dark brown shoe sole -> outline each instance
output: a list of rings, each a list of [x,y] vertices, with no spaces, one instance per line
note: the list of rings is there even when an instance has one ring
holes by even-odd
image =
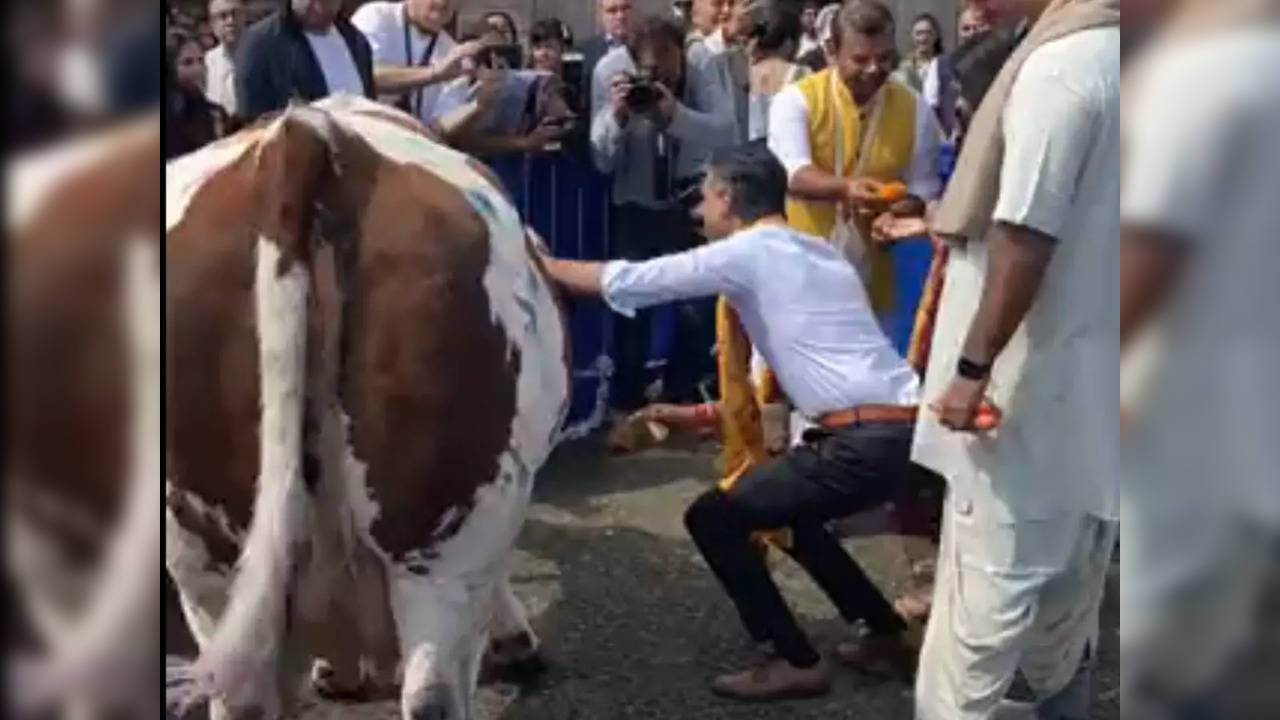
[[[721,690],[713,686],[712,691],[716,696],[746,704],[760,704],[772,702],[809,699],[826,695],[832,691],[829,683],[819,688],[793,688],[769,695],[745,696]]]

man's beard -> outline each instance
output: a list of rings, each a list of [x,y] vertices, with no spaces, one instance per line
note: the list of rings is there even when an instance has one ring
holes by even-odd
[[[876,81],[858,81],[851,89],[851,93],[856,101],[861,102],[865,102],[871,99],[885,84],[888,80],[889,74],[884,74]]]

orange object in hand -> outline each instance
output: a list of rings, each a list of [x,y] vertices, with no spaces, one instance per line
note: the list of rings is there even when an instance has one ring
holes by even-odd
[[[984,400],[979,406],[975,415],[974,422],[975,429],[981,432],[986,432],[994,429],[1001,424],[1003,417],[1003,413],[1001,409],[989,401]]]
[[[906,198],[908,194],[908,187],[904,183],[897,181],[890,181],[880,185],[877,193],[878,199],[887,202],[894,202]]]

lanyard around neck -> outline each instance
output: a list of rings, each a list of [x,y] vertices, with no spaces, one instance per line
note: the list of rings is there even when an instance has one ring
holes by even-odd
[[[432,56],[439,37],[439,32],[431,34],[423,53],[416,63],[411,56],[410,29],[411,22],[407,12],[407,3],[401,3],[403,21],[402,30],[404,55],[407,66],[417,66],[428,62]],[[408,108],[416,119],[421,117],[422,87],[409,92]]]

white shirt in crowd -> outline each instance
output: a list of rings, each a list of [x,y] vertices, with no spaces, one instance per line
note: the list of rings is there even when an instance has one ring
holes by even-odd
[[[442,30],[433,37],[421,31],[407,20],[403,2],[374,1],[363,4],[352,14],[351,23],[363,33],[370,44],[374,66],[381,65],[405,67],[418,65],[428,66],[446,56],[456,44],[450,35]],[[419,117],[425,124],[440,116],[437,105],[443,82],[419,88],[413,103],[419,107]],[[384,102],[395,102],[400,95],[382,96]],[[431,51],[430,56],[422,60],[429,47]],[[406,33],[408,40],[408,55],[405,47]]]
[[[327,32],[322,33],[304,32],[323,73],[329,94],[347,93],[364,96],[364,87],[356,63],[343,37],[336,27],[330,26]]]
[[[725,94],[730,99],[735,123],[735,137],[738,144],[749,140],[749,116],[748,101],[750,77],[750,63],[744,51],[730,47],[725,40],[721,29],[708,36],[692,35],[687,43],[686,56],[691,64],[707,64],[715,69]]]
[[[770,106],[768,124],[768,145],[786,169],[790,179],[801,169],[813,164],[809,133],[809,115],[806,100],[799,87],[791,84],[775,95]],[[937,157],[942,138],[941,128],[931,107],[917,93],[913,154],[905,178],[910,193],[926,200],[936,199],[941,193],[941,182],[937,170]],[[845,149],[850,154],[857,149]],[[868,117],[873,114],[868,107]]]
[[[1003,112],[1004,153],[999,196],[992,220],[1031,228],[1055,239],[1056,248],[1033,306],[993,368],[988,395],[1006,413],[1001,427],[989,434],[954,433],[940,425],[932,412],[920,413],[912,459],[946,477],[957,507],[969,507],[985,521],[1000,523],[1091,515],[1108,521],[1118,518],[1117,472],[1119,332],[1118,321],[1118,270],[1120,139],[1119,29],[1112,27],[1079,32],[1037,48],[1021,68]],[[963,344],[982,295],[990,241],[952,245],[924,391],[925,402],[936,400],[954,376]]]
[[[1162,323],[1163,331],[1146,384],[1148,391],[1133,410],[1137,474],[1126,474],[1125,493],[1141,512],[1155,514],[1157,507],[1190,509],[1194,523],[1241,514],[1280,528],[1280,453],[1275,418],[1280,399],[1280,322],[1276,319],[1280,290],[1275,271],[1280,265],[1280,148],[1275,126],[1280,114],[1280,82],[1275,73],[1280,54],[1274,27],[1256,26],[1167,41],[1135,67],[1132,88],[1125,91],[1125,156],[1121,214],[1124,223],[1171,233],[1192,252]],[[1224,66],[1237,69],[1226,73],[1213,71]],[[1197,88],[1194,102],[1185,92]],[[1186,533],[1171,541],[1190,541]]]
[[[941,61],[940,57],[934,57],[927,66],[922,78],[921,94],[926,104],[933,108],[937,108],[941,101],[941,75],[940,71]]]
[[[782,388],[800,412],[813,419],[828,412],[869,404],[916,405],[919,400],[917,375],[896,352],[874,316],[858,274],[839,251],[826,242],[782,226],[761,225],[686,252],[642,262],[615,261],[606,264],[602,279],[603,297],[613,310],[629,317],[638,309],[681,299],[725,294],[738,312],[753,345],[776,374]]]
[[[209,101],[222,107],[228,114],[233,115],[237,113],[234,60],[232,52],[225,45],[220,43],[205,53],[206,75],[206,95]]]

